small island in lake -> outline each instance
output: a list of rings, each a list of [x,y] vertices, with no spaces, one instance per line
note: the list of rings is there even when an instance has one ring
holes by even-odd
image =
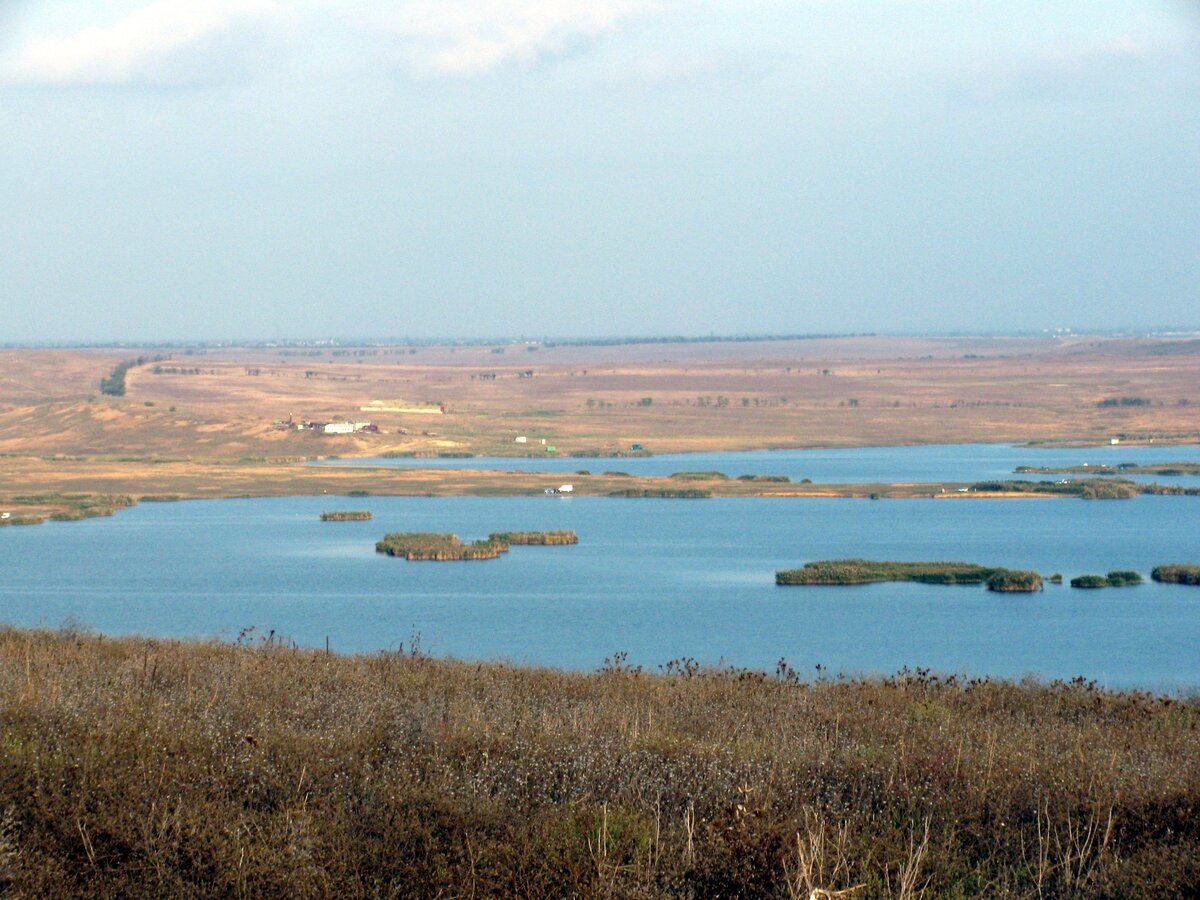
[[[578,535],[573,531],[562,530],[561,531],[527,532],[504,532],[492,533],[488,540],[513,545],[548,546],[555,545],[569,545],[578,544],[579,540]]]
[[[1128,462],[1115,465],[1100,464],[1094,465],[1086,464],[1056,467],[1019,466],[1013,471],[1017,474],[1078,474],[1098,476],[1127,475],[1154,475],[1168,477],[1177,477],[1189,475],[1200,475],[1200,463],[1186,462],[1141,465],[1133,462]]]
[[[986,586],[989,591],[1015,593],[1029,593],[1043,590],[1043,578],[1035,572],[1024,570],[1014,570],[1002,569],[993,573],[986,581]]]
[[[1085,575],[1070,579],[1071,588],[1096,589],[1108,587],[1121,587],[1141,584],[1143,580],[1140,574],[1134,571],[1118,570],[1108,572],[1106,576],[1096,575]]]
[[[690,488],[684,489],[644,489],[633,488],[610,492],[607,497],[632,498],[675,499],[703,499],[712,498],[713,494],[711,490]]]
[[[1124,478],[1102,479],[1097,478],[1069,481],[993,480],[975,483],[969,486],[968,492],[992,494],[1025,494],[1074,496],[1084,499],[1127,499],[1135,497],[1142,493],[1152,493],[1156,485],[1139,485]]]
[[[806,564],[802,568],[776,571],[776,585],[850,585],[896,581],[907,581],[931,584],[986,584],[989,590],[1000,592],[1030,592],[1042,590],[1042,577],[1033,572],[981,566],[962,562],[912,562],[874,561],[859,559],[813,561]]]
[[[553,531],[549,532],[502,532],[490,534],[487,539],[465,543],[456,534],[442,533],[391,533],[376,543],[376,552],[413,561],[455,561],[496,559],[513,545],[546,546],[578,544],[578,537],[574,531]]]
[[[1163,565],[1154,567],[1151,573],[1151,577],[1154,582],[1200,586],[1200,565]]]
[[[325,522],[330,521],[334,522],[353,521],[370,521],[373,517],[371,511],[339,511],[337,512],[322,512],[320,516],[321,521]]]

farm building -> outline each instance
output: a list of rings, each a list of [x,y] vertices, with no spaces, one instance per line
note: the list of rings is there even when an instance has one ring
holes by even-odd
[[[332,422],[324,425],[322,430],[326,434],[349,434],[366,431],[377,431],[377,427],[368,422]]]

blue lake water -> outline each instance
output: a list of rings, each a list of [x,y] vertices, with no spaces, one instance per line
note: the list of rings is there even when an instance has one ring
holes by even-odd
[[[1106,446],[1083,448],[1034,448],[1000,444],[925,445],[921,446],[676,454],[643,457],[611,458],[502,457],[457,459],[353,459],[321,461],[319,465],[409,467],[559,473],[620,471],[639,476],[666,476],[679,471],[719,471],[731,477],[746,474],[788,475],[794,482],[806,477],[818,483],[974,481],[1019,477],[1034,478],[1051,476],[1013,476],[1014,468],[1023,465],[1047,467],[1093,464],[1200,462],[1200,445],[1170,446]],[[1127,476],[1135,480],[1185,486],[1200,486],[1199,476]]]
[[[814,559],[854,556],[906,560],[951,559],[1075,575],[1121,568],[1148,572],[1156,564],[1200,561],[1200,499],[1146,496],[1124,501],[1036,500],[895,500],[785,499],[641,500],[541,497],[523,498],[288,498],[145,504],[105,519],[0,530],[0,621],[22,626],[58,626],[70,617],[106,633],[235,638],[242,628],[273,629],[303,644],[350,652],[396,648],[418,631],[427,652],[473,659],[499,659],[591,670],[617,650],[650,667],[680,656],[769,669],[783,656],[803,672],[819,663],[836,673],[891,673],[906,665],[973,674],[1094,678],[1107,685],[1173,691],[1200,688],[1200,588],[1158,584],[1088,592],[1050,585],[1039,595],[1000,595],[978,587],[887,584],[853,587],[776,587],[773,572]],[[450,531],[471,539],[495,530],[576,529],[582,543],[568,547],[517,547],[495,561],[441,563],[397,561],[374,553],[374,541],[389,530]],[[370,508],[374,522],[320,523],[321,510]]]

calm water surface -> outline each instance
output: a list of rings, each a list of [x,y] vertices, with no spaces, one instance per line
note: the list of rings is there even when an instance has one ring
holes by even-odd
[[[808,672],[819,662],[834,672],[890,673],[905,665],[976,674],[1093,677],[1110,686],[1176,690],[1200,687],[1200,588],[1155,585],[1087,592],[1052,586],[1036,595],[997,595],[979,588],[892,584],[851,587],[779,588],[772,583],[774,570],[819,558],[954,559],[1074,575],[1126,567],[1147,574],[1156,563],[1200,562],[1200,502],[1196,498],[1144,497],[1129,501],[721,499],[695,501],[588,498],[303,498],[145,504],[107,519],[0,530],[0,620],[22,626],[56,626],[71,617],[106,633],[235,637],[244,626],[276,630],[304,644],[357,652],[397,647],[418,631],[426,649],[437,654],[589,669],[618,649],[650,667],[679,656],[771,669],[781,656]],[[453,531],[472,539],[493,530],[576,529],[582,544],[563,548],[516,547],[498,561],[455,563],[406,562],[374,554],[373,541],[389,530]],[[321,510],[370,508],[374,522],[320,523]]]
[[[1093,464],[1200,462],[1200,446],[1106,446],[1091,448],[1032,448],[998,444],[961,444],[925,446],[675,454],[638,458],[567,458],[519,457],[452,459],[366,459],[321,461],[320,465],[409,467],[539,472],[569,474],[584,468],[593,473],[615,470],[639,476],[666,476],[679,471],[719,471],[731,477],[746,474],[775,474],[824,483],[971,481],[1020,477],[1026,478],[1053,477],[1032,475],[1014,476],[1014,468],[1023,465],[1045,467]],[[1200,485],[1200,477],[1128,476],[1134,480],[1186,486]]]

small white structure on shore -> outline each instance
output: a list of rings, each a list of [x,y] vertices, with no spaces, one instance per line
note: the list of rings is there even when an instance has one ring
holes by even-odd
[[[324,433],[329,434],[350,434],[366,430],[372,425],[368,422],[333,422],[325,425],[323,429]]]
[[[573,492],[573,484],[565,484],[558,487],[558,492],[568,494]]]
[[[523,436],[518,436],[514,439],[514,443],[523,444],[527,444],[528,440],[527,436],[521,435]]]
[[[1119,438],[1113,438],[1111,439],[1110,440],[1110,445],[1117,445],[1121,442]]]

